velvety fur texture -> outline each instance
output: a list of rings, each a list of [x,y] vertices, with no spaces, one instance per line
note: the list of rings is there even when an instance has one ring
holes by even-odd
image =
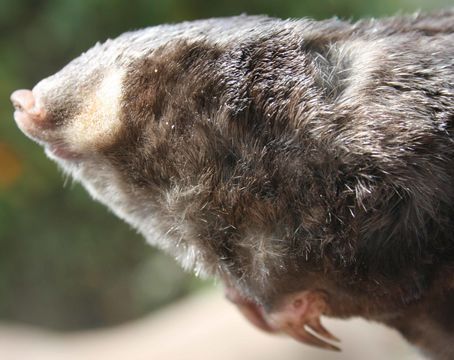
[[[38,83],[33,92],[50,114],[55,125],[49,135],[30,135],[47,146],[47,153],[100,200],[154,243],[174,255],[185,267],[200,274],[220,277],[267,310],[272,310],[282,295],[305,289],[323,289],[329,296],[327,315],[339,317],[360,316],[389,324],[402,332],[411,341],[419,344],[436,359],[454,358],[454,221],[454,11],[349,23],[335,19],[325,21],[289,20],[243,16],[160,26],[126,34],[91,49],[55,75]],[[74,156],[61,158],[55,149],[63,149]]]

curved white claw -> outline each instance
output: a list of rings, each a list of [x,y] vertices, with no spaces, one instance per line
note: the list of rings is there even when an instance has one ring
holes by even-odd
[[[340,341],[330,333],[323,327],[321,328],[324,330],[320,330],[320,328],[311,326],[310,324],[306,324],[302,326],[298,326],[294,324],[287,324],[287,326],[282,330],[297,340],[309,345],[329,350],[336,351],[342,351],[339,347],[333,344],[322,338],[323,337],[331,340]],[[308,331],[308,328],[313,331],[312,332]]]

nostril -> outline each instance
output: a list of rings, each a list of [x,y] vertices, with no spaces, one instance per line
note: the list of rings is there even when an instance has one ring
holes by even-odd
[[[33,91],[22,89],[21,90],[17,90],[12,93],[10,98],[16,110],[29,112],[34,108],[35,104],[35,99],[32,92]]]

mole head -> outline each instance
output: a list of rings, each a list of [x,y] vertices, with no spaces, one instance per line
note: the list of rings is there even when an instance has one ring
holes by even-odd
[[[160,131],[155,129],[157,122],[152,121],[155,108],[149,104],[156,103],[155,78],[160,74],[153,65],[153,52],[156,47],[154,29],[149,29],[144,32],[125,34],[116,39],[97,45],[71,62],[58,72],[35,85],[32,90],[18,90],[12,93],[11,100],[15,108],[15,121],[24,134],[45,148],[47,156],[58,163],[64,171],[83,184],[94,198],[113,208],[120,217],[127,218],[126,214],[136,211],[123,209],[127,202],[134,204],[132,197],[137,195],[136,188],[144,184],[143,178],[161,179],[167,179],[166,170],[155,170],[155,161],[165,162],[164,155],[171,152],[156,144],[159,151],[153,152],[153,146],[160,141],[170,143],[167,135],[176,129],[169,121],[160,122],[164,130]],[[150,81],[149,72],[154,76]],[[142,41],[145,34],[147,42]],[[130,178],[139,179],[133,182]]]
[[[19,128],[29,137],[45,147],[46,154],[50,157],[65,165],[75,163],[82,159],[95,157],[100,146],[110,141],[119,127],[118,110],[121,93],[122,72],[119,67],[114,64],[112,51],[109,46],[111,41],[102,45],[98,45],[70,63],[54,75],[42,80],[31,90],[18,90],[12,93],[11,100],[15,108],[14,117]]]

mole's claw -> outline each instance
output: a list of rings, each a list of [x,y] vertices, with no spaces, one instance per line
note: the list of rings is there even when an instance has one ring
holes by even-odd
[[[297,329],[293,327],[289,327],[285,329],[288,334],[297,340],[309,345],[333,351],[341,351],[340,348],[316,336],[311,333],[303,326],[303,327]]]
[[[230,286],[225,287],[225,295],[228,300],[237,306],[240,312],[254,325],[258,328],[266,332],[272,333],[277,331],[267,322],[263,309],[257,304],[239,293],[241,292]]]
[[[306,325],[308,327],[317,334],[325,338],[333,341],[340,342],[340,339],[339,339],[333,335],[323,326],[319,317],[316,317],[307,322]]]

